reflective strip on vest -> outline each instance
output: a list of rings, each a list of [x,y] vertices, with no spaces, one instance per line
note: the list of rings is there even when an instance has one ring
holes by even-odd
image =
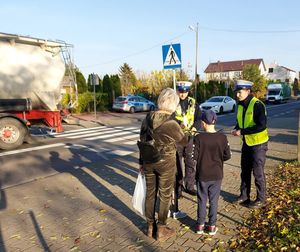
[[[238,105],[237,117],[238,125],[240,129],[243,129],[254,126],[256,125],[253,117],[254,105],[257,101],[261,102],[260,100],[254,97],[253,97],[250,102],[245,114],[244,121],[243,120],[243,107],[242,105]],[[264,143],[268,141],[268,133],[267,129],[266,129],[261,132],[256,133],[247,135],[244,135],[245,141],[248,146],[252,146]],[[266,114],[266,110],[265,108],[265,112]],[[241,138],[243,137],[241,134]]]
[[[176,119],[182,122],[183,122],[184,126],[189,129],[193,126],[194,122],[195,106],[195,99],[188,97],[188,108],[186,112],[187,113],[183,115],[181,106],[179,105],[176,110],[175,112],[176,116]]]

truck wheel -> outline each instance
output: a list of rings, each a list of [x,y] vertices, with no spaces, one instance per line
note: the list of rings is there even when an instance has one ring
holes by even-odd
[[[0,119],[0,149],[7,149],[5,150],[13,149],[21,145],[23,142],[26,135],[26,129],[24,125],[19,121],[17,119],[11,118],[4,118]]]

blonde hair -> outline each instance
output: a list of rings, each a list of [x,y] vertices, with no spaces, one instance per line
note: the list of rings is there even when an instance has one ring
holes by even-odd
[[[172,113],[175,112],[176,109],[179,103],[179,97],[176,92],[172,89],[171,88],[167,88],[163,90],[162,90],[158,98],[158,102],[157,102],[159,111],[160,110],[164,110]]]

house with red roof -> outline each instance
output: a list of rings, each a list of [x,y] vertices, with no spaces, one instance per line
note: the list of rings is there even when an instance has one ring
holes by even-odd
[[[239,60],[233,61],[222,61],[224,62],[218,61],[219,62],[210,63],[207,67],[204,72],[206,81],[213,80],[233,80],[242,78],[242,71],[245,65],[249,65],[252,64],[257,65],[262,75],[265,75],[267,70],[264,63],[263,59],[258,59]]]

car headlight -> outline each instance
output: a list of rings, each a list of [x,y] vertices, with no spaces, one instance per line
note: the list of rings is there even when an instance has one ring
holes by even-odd
[[[219,105],[216,105],[211,108],[219,108]]]

